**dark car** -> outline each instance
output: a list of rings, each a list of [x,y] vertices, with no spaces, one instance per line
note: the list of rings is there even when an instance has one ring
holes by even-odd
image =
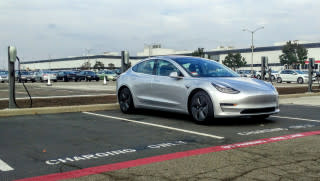
[[[18,74],[17,81],[20,82],[29,82],[27,81],[35,82],[35,77],[33,76],[33,72],[21,71],[22,72],[18,72]]]
[[[75,82],[76,78],[76,73],[72,71],[61,71],[57,73],[57,80],[61,80],[65,82],[67,82],[71,80],[74,80]]]
[[[91,71],[83,71],[79,72],[77,75],[76,73],[76,77],[75,81],[82,81],[80,80],[90,81],[94,80],[99,81],[100,79],[96,74],[95,72]]]

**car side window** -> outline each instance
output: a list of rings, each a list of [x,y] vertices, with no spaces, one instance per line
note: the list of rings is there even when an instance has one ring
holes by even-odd
[[[153,73],[154,68],[155,64],[155,60],[146,60],[148,61],[144,61],[136,65],[131,69],[134,71],[140,73],[148,74],[152,75]]]
[[[178,72],[178,76],[179,75],[181,74],[179,70],[171,63],[165,60],[158,60],[158,63],[156,69],[156,75],[163,76],[169,76],[171,72]]]

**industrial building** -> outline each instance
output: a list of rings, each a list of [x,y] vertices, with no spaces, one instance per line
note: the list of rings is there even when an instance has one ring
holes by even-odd
[[[36,70],[43,69],[59,70],[64,69],[79,69],[84,63],[89,62],[92,68],[97,61],[101,62],[107,67],[116,67],[116,68],[121,66],[121,57],[116,55],[104,54],[102,55],[92,55],[75,57],[67,58],[53,59],[30,61],[26,61],[21,63],[21,68],[24,69]],[[253,69],[259,70],[261,65],[261,56],[267,56],[269,60],[269,66],[274,70],[281,70],[286,68],[286,65],[281,65],[279,57],[282,53],[282,48],[285,43],[281,45],[277,44],[274,46],[262,47],[258,47],[254,48],[253,61]],[[236,49],[232,47],[219,47],[216,49],[210,50],[205,52],[206,56],[210,59],[221,62],[224,60],[228,53],[241,53],[242,57],[246,58],[247,64],[245,67],[241,67],[240,69],[250,69],[251,65],[251,58],[252,52],[251,48]],[[131,65],[135,64],[140,60],[148,57],[162,55],[191,55],[192,51],[177,51],[172,49],[168,49],[162,48],[160,44],[154,45],[145,45],[143,52],[137,53],[137,56],[130,56]],[[316,62],[316,69],[319,70],[320,66],[320,43],[298,43],[305,47],[308,51],[308,58],[315,58]],[[302,69],[306,69],[308,67],[305,65],[296,68]]]

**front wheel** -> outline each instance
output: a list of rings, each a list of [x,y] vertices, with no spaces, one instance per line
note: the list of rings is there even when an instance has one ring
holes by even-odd
[[[191,102],[189,106],[189,109],[191,113],[194,120],[198,123],[205,123],[213,119],[214,117],[213,105],[211,99],[207,93],[203,91],[199,91],[192,97]]]
[[[120,106],[121,111],[126,114],[132,113],[134,110],[135,109],[134,106],[132,95],[129,89],[125,87],[126,88],[124,88],[120,90],[118,95],[118,99]]]
[[[257,79],[261,79],[261,76],[259,75],[257,75]]]

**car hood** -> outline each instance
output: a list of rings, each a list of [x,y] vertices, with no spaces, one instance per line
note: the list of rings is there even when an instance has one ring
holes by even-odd
[[[252,78],[240,77],[218,77],[216,78],[202,78],[204,79],[211,82],[215,84],[227,86],[238,90],[241,92],[243,91],[248,92],[254,92],[259,93],[257,92],[275,91],[274,87],[270,84],[260,80]]]

